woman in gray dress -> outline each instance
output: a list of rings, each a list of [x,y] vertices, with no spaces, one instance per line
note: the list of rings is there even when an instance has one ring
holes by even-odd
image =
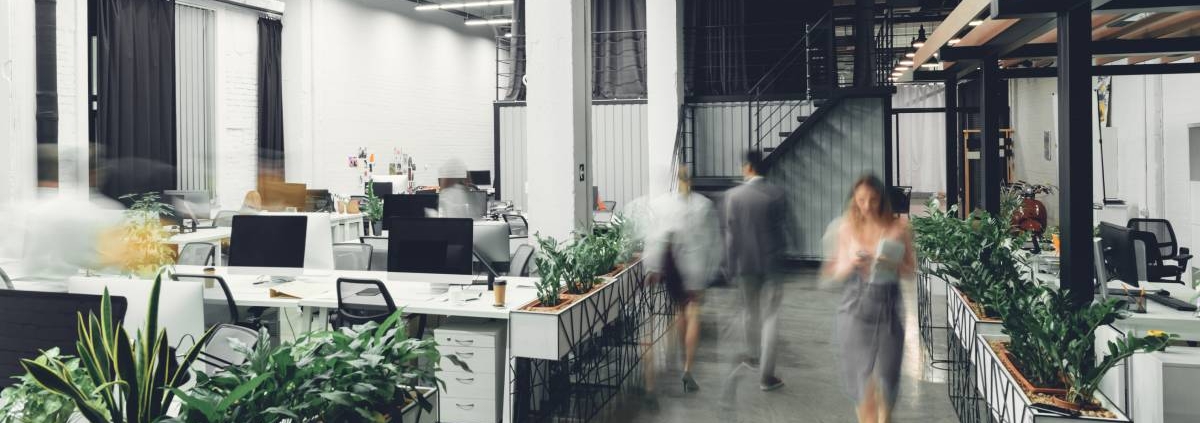
[[[854,399],[859,423],[889,423],[897,392],[904,339],[899,279],[912,276],[915,268],[915,254],[908,221],[893,215],[884,185],[876,176],[868,175],[861,178],[854,184],[850,201],[836,233],[836,243],[830,253],[830,260],[823,270],[825,276],[844,283],[843,299],[838,311],[836,331],[848,393]]]

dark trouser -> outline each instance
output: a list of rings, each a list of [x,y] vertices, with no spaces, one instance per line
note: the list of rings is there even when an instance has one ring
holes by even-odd
[[[760,358],[761,381],[765,382],[775,376],[775,370],[778,340],[778,313],[782,298],[782,288],[777,277],[772,274],[762,274],[740,275],[736,278],[743,294],[743,320],[745,327],[747,346],[747,356]]]

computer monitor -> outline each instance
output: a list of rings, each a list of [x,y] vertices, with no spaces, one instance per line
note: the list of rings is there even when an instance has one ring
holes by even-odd
[[[90,313],[99,313],[102,296],[65,293],[12,290],[0,290],[0,390],[17,382],[12,376],[26,374],[20,363],[20,359],[34,359],[43,350],[59,346],[61,354],[78,356],[75,345],[78,337],[77,314],[81,313],[86,317]],[[128,304],[125,298],[115,296],[111,299],[113,316],[118,321],[123,321]]]
[[[426,217],[426,209],[438,210],[438,194],[399,194],[383,196],[384,206],[382,219],[383,229],[390,229],[390,218],[396,217],[419,218]]]
[[[302,268],[305,263],[305,247],[307,236],[307,216],[238,215],[233,217],[230,241],[228,266],[262,267],[285,267]]]
[[[326,189],[308,189],[306,197],[305,207],[303,211],[314,212],[335,212],[336,208],[330,192]]]
[[[372,181],[371,184],[374,195],[380,197],[394,194],[393,188],[393,184],[390,182],[380,182]]]
[[[483,259],[488,261],[492,266],[500,271],[505,271],[510,261],[509,226],[505,221],[475,221],[473,231],[473,248]]]
[[[468,171],[468,178],[471,184],[477,186],[488,186],[492,185],[491,176],[491,171],[487,170],[475,170],[471,171]]]
[[[388,272],[448,274],[472,274],[473,240],[473,220],[464,218],[435,218],[391,217],[389,225]]]
[[[211,197],[208,191],[192,190],[165,190],[163,193],[163,200],[174,207],[176,216],[180,219],[211,219]]]
[[[202,281],[193,280],[179,281],[172,281],[164,276],[159,292],[157,323],[159,327],[167,330],[169,346],[180,349],[178,353],[182,354],[203,336],[206,327],[204,323],[204,286]],[[76,278],[68,281],[68,293],[77,294],[102,295],[106,288],[114,298],[122,298],[128,303],[123,326],[132,338],[137,331],[144,328],[148,316],[153,280],[110,277],[99,278]]]
[[[1132,286],[1138,286],[1139,280],[1131,230],[1125,227],[1106,222],[1102,222],[1099,226],[1099,234],[1106,268],[1110,270],[1109,274]]]

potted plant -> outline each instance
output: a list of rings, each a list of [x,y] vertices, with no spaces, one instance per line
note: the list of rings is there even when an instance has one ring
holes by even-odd
[[[119,229],[121,241],[119,245],[120,251],[115,254],[116,260],[122,269],[132,275],[143,277],[153,276],[162,266],[173,264],[175,260],[175,251],[166,242],[172,234],[163,227],[162,217],[173,212],[174,208],[159,201],[159,196],[155,193],[131,194],[119,197],[123,200],[131,202],[131,206],[125,211],[123,220]]]
[[[180,359],[169,345],[166,330],[158,327],[158,305],[162,274],[154,278],[145,326],[132,338],[113,315],[111,299],[106,289],[103,295],[99,314],[92,313],[86,318],[79,316],[77,349],[80,365],[87,370],[88,379],[80,380],[70,366],[60,358],[48,358],[42,362],[26,359],[21,364],[35,381],[47,390],[70,399],[82,416],[92,423],[152,423],[164,419],[177,391],[188,379],[188,372],[204,345],[213,334],[207,331]]]
[[[55,394],[36,382],[29,373],[19,377],[19,382],[0,392],[0,423],[55,423],[66,422],[76,409],[74,403],[67,397]],[[71,381],[84,392],[92,392],[94,388],[86,369],[81,366],[78,358],[61,355],[58,348],[50,348],[32,361],[41,365],[48,365],[53,361],[61,362]]]
[[[441,384],[434,376],[435,366],[421,364],[440,362],[435,341],[408,338],[398,311],[380,324],[372,323],[336,331],[320,331],[303,335],[295,341],[272,347],[266,330],[261,332],[259,341],[253,350],[237,344],[232,347],[246,354],[247,359],[243,364],[229,367],[210,377],[197,372],[198,382],[191,390],[177,392],[184,404],[179,417],[188,422],[276,422],[286,418],[299,422],[436,422],[436,387],[415,387],[423,383]],[[448,356],[449,360],[469,372],[469,367],[455,356]]]
[[[375,194],[372,183],[366,183],[366,198],[363,211],[366,217],[370,222],[372,229],[373,236],[380,236],[382,232],[381,220],[383,215],[383,200]]]

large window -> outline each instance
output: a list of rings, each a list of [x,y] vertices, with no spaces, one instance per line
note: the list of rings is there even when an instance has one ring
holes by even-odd
[[[213,58],[214,52],[213,11],[177,3],[176,8],[176,90],[177,112],[177,162],[178,188],[184,190],[212,190],[214,174],[214,97]]]

